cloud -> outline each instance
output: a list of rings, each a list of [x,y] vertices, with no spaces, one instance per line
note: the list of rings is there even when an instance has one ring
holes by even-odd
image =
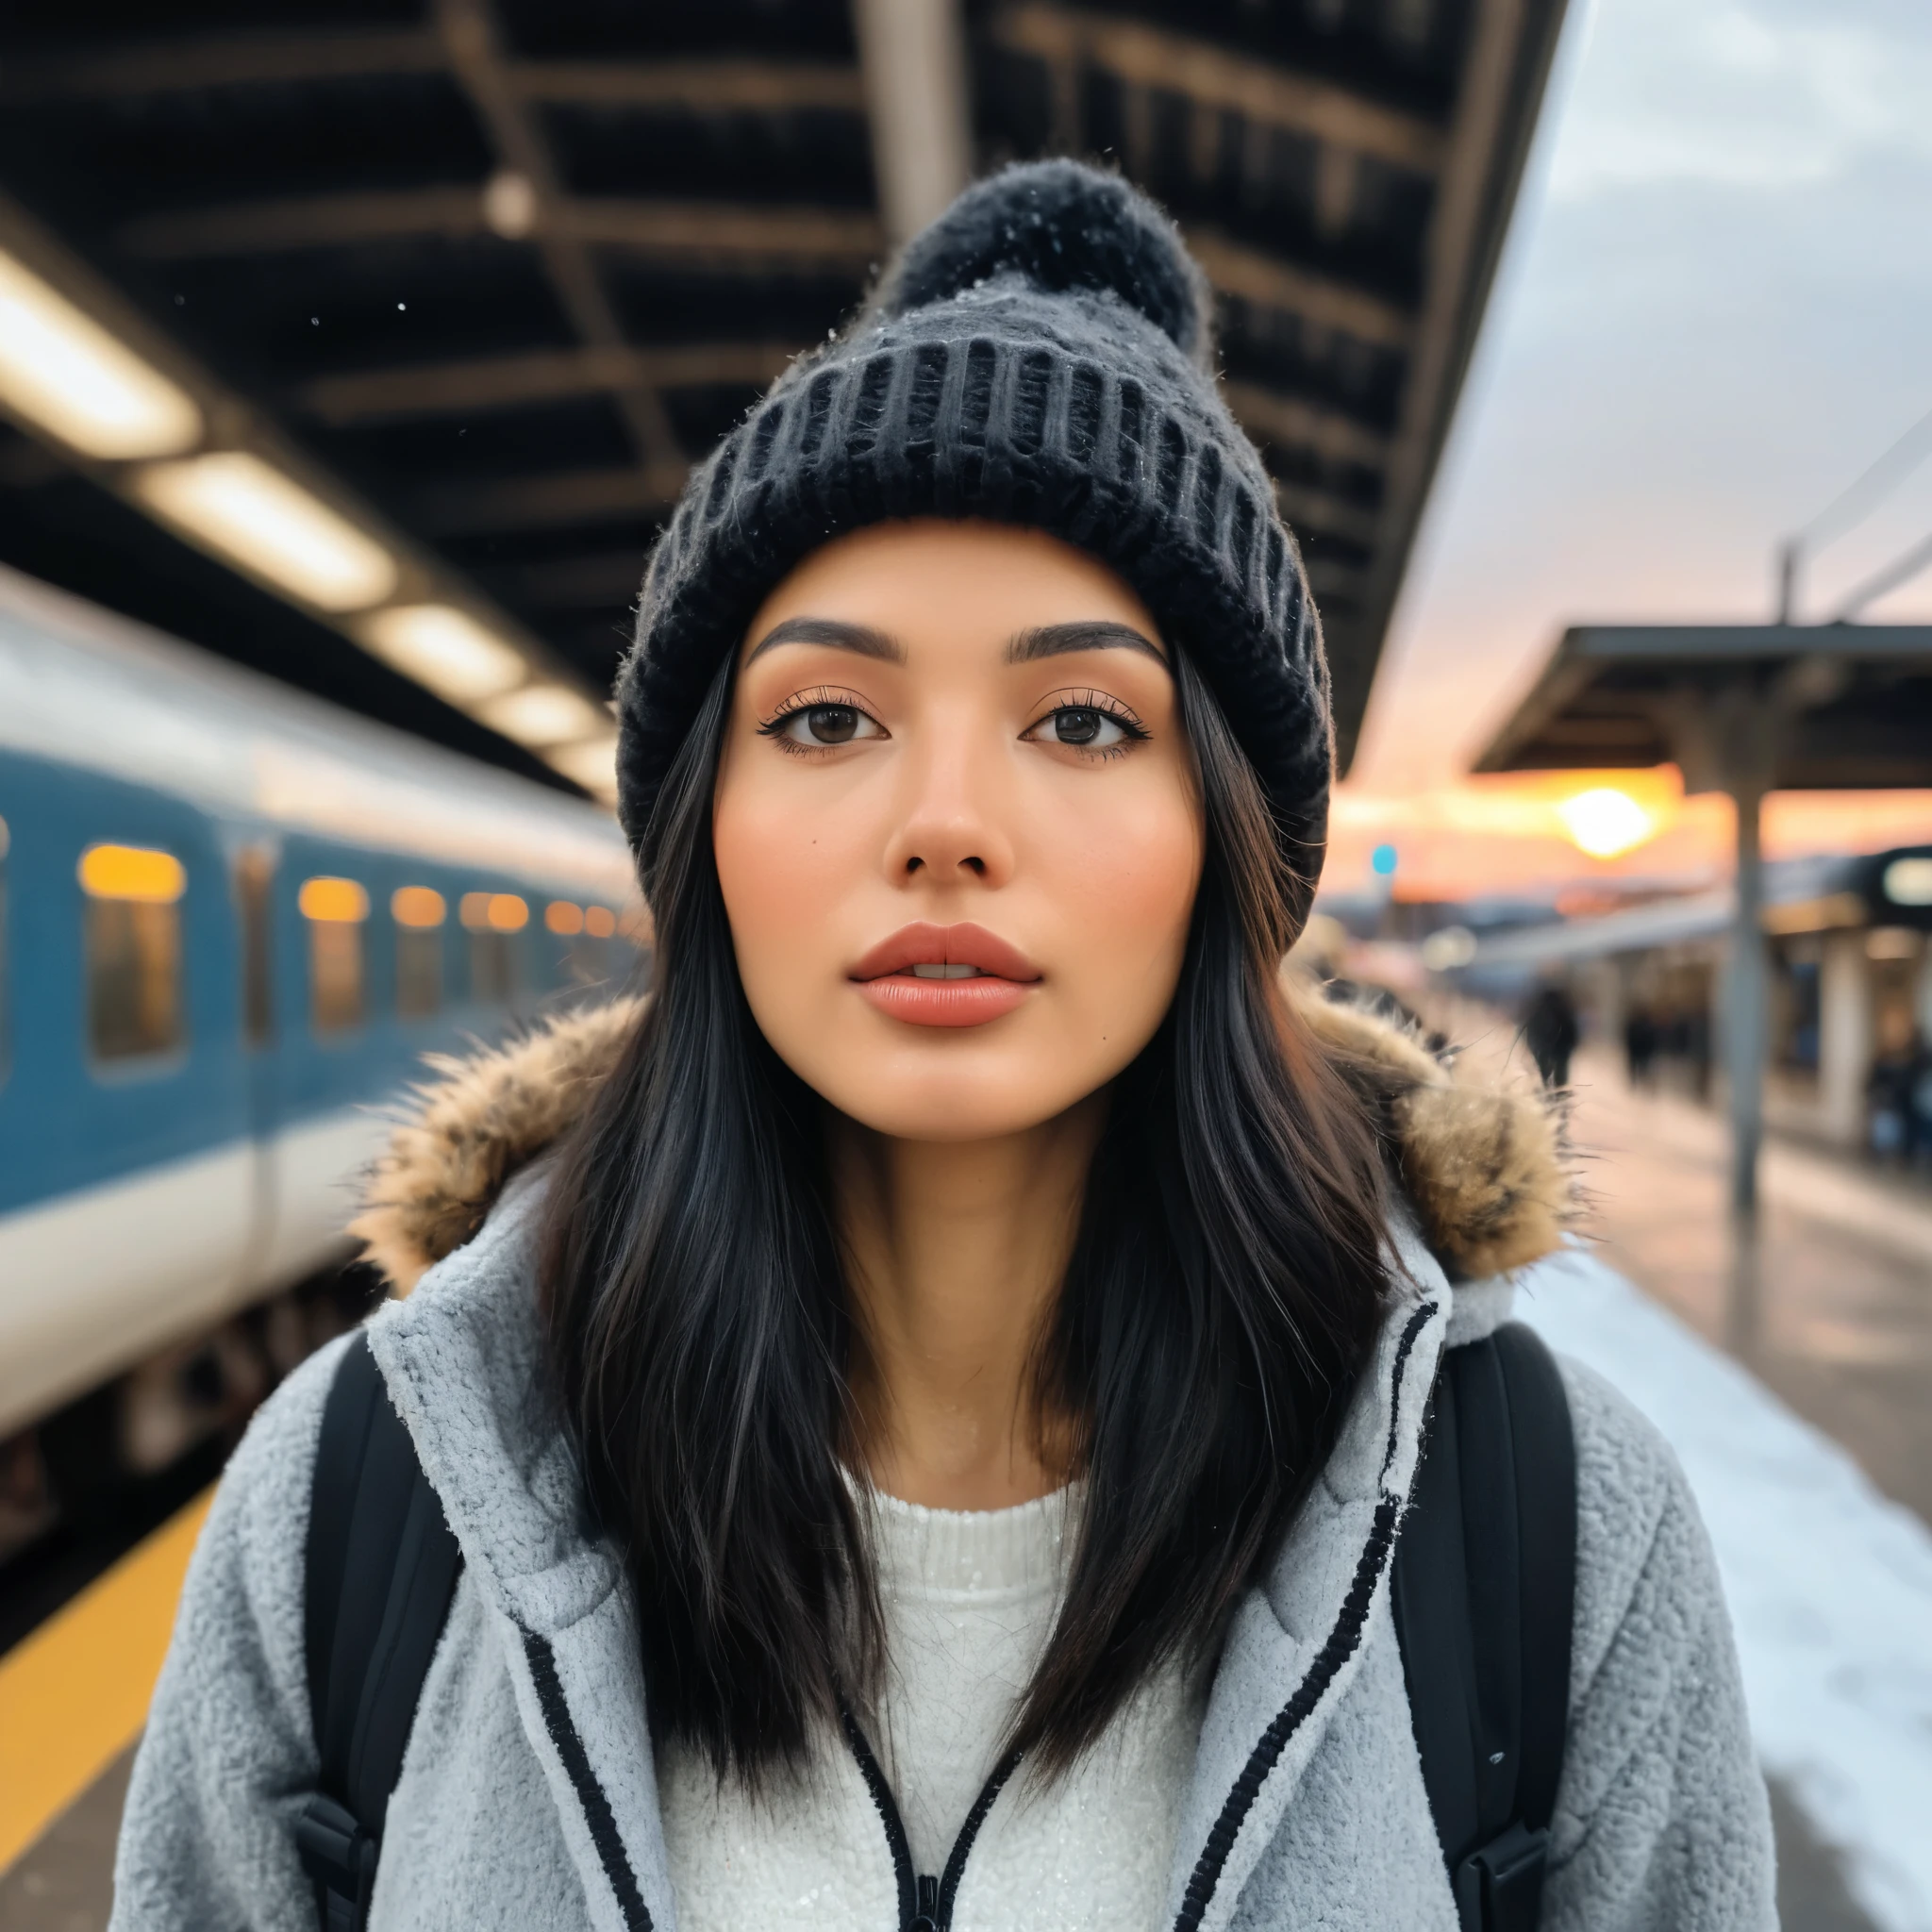
[[[1625,189],[1682,182],[1745,191],[1774,191],[1830,181],[1876,156],[1932,158],[1932,32],[1923,9],[1901,10],[1879,0],[1840,0],[1798,9],[1778,0],[1598,0],[1585,27],[1587,37],[1551,163],[1548,192],[1558,202],[1585,200]]]
[[[1932,102],[1932,6],[1925,0],[1598,0],[1593,17],[1577,11],[1549,98],[1547,121],[1376,678],[1356,776],[1358,785],[1408,794],[1449,783],[1526,690],[1565,625],[1586,620],[1753,620],[1772,609],[1774,550],[1932,405],[1924,321],[1932,312],[1932,253],[1924,246],[1924,209],[1932,204],[1932,111],[1922,130],[1901,106]],[[1932,462],[1871,517],[1806,567],[1801,610],[1824,616],[1853,585],[1932,530]],[[1867,614],[1901,622],[1932,612],[1931,572]]]

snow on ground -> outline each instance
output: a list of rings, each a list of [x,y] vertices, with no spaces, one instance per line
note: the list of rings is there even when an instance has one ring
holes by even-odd
[[[1794,1415],[1750,1374],[1587,1252],[1575,1247],[1522,1275],[1517,1309],[1553,1346],[1596,1368],[1650,1418],[1677,1452],[1708,1525],[1731,1607],[1757,1743],[1764,1768],[1786,1782],[1824,1839],[1841,1852],[1847,1883],[1858,1904],[1885,1932],[1932,1932],[1932,1532],[1912,1513],[1882,1497],[1841,1447]]]

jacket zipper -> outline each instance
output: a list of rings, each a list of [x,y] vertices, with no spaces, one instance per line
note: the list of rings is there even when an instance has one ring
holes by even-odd
[[[1313,1710],[1347,1658],[1359,1645],[1374,1591],[1389,1561],[1406,1499],[1386,1487],[1394,1454],[1408,1355],[1433,1311],[1426,1306],[1413,1313],[1400,1340],[1391,1377],[1391,1416],[1382,1473],[1382,1494],[1350,1589],[1328,1637],[1297,1689],[1257,1742],[1222,1808],[1186,1889],[1174,1932],[1197,1932],[1248,1811],[1291,1738]],[[878,1763],[850,1707],[841,1702],[840,1713],[846,1736],[882,1821],[893,1860],[900,1900],[900,1932],[950,1932],[954,1905],[967,1857],[991,1807],[1021,1760],[1016,1750],[997,1766],[970,1810],[940,1876],[915,1874],[903,1820]],[[601,1863],[631,1932],[650,1932],[651,1924],[607,1798],[592,1771],[561,1688],[549,1641],[525,1630],[525,1649],[545,1724],[581,1805]]]
[[[915,1874],[908,1840],[894,1797],[866,1737],[849,1707],[841,1705],[840,1713],[846,1737],[884,1826],[894,1867],[900,1901],[900,1932],[950,1932],[954,1906],[968,1855],[997,1796],[1019,1764],[1020,1752],[1012,1752],[997,1765],[976,1798],[953,1844],[942,1874]]]

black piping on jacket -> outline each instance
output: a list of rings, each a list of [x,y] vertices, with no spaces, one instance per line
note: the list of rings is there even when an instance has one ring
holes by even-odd
[[[1187,1885],[1174,1932],[1198,1932],[1237,1838],[1269,1774],[1359,1645],[1375,1591],[1387,1568],[1407,1498],[1387,1487],[1397,1444],[1404,1380],[1414,1345],[1435,1310],[1426,1305],[1412,1311],[1399,1341],[1391,1374],[1390,1428],[1380,1477],[1381,1494],[1350,1588],[1328,1635],[1291,1695],[1257,1740],[1223,1806]],[[523,1641],[548,1733],[575,1791],[599,1859],[630,1932],[652,1932],[653,1924],[615,1823],[608,1798],[598,1784],[567,1704],[549,1641],[525,1629]],[[935,1898],[922,1900],[903,1824],[876,1758],[850,1709],[841,1707],[843,1729],[885,1828],[900,1900],[900,1932],[946,1932],[968,1855],[997,1796],[1019,1764],[1019,1753],[1009,1754],[990,1777],[956,1840]]]
[[[653,1932],[653,1920],[644,1903],[608,1797],[597,1780],[569,1708],[549,1640],[524,1629],[524,1647],[546,1728],[577,1796],[600,1862],[630,1932]]]
[[[1258,1740],[1223,1807],[1185,1891],[1174,1932],[1197,1932],[1241,1828],[1261,1787],[1295,1731],[1313,1710],[1342,1666],[1359,1646],[1374,1591],[1388,1564],[1406,1498],[1388,1490],[1387,1479],[1397,1443],[1404,1378],[1411,1350],[1434,1310],[1426,1305],[1414,1310],[1401,1336],[1391,1374],[1390,1429],[1380,1478],[1382,1492],[1352,1584],[1329,1634],[1294,1692]]]

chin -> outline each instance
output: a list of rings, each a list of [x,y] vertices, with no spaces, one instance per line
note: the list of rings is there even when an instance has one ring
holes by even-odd
[[[798,1077],[836,1111],[879,1135],[916,1141],[957,1144],[1024,1133],[1057,1118],[1108,1085],[1133,1058],[1158,1025],[1158,1013],[1108,1014],[1111,1046],[1096,1037],[1103,1030],[1086,1010],[1031,1009],[977,1027],[913,1026],[839,1001],[828,1008],[772,1008],[761,1014],[755,999],[753,1009],[769,1042]]]
[[[865,1128],[895,1140],[958,1144],[1024,1133],[1063,1114],[1107,1083],[1118,1069],[1108,1068],[1056,1079],[1041,1079],[1039,1067],[1017,1068],[1003,1055],[991,1065],[889,1073],[880,1069],[878,1077],[817,1079],[801,1068],[802,1075],[829,1105]]]
[[[916,1142],[960,1145],[998,1140],[1028,1131],[1065,1111],[1083,1095],[1060,1105],[1016,1106],[1010,1096],[1000,1103],[974,1108],[969,1100],[954,1101],[915,1096],[869,1107],[842,1106],[835,1099],[830,1103],[859,1124],[888,1139]]]

